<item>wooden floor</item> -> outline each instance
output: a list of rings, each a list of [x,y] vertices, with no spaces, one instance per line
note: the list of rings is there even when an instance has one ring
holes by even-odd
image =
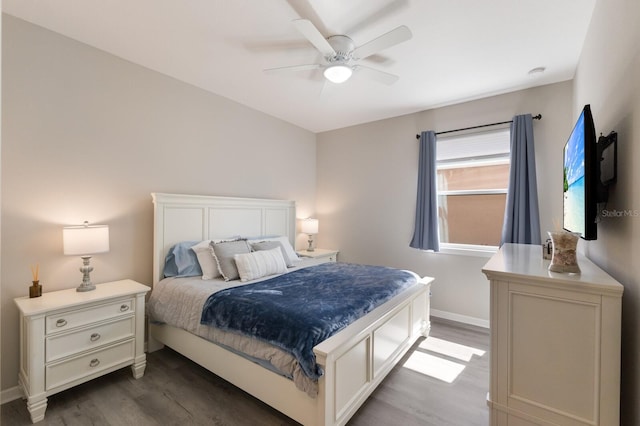
[[[166,348],[148,355],[146,373],[140,380],[133,379],[129,367],[50,397],[45,420],[38,425],[113,425],[297,425],[293,421],[173,351]],[[487,330],[443,321],[433,321],[429,348],[423,348],[430,340],[421,339],[378,388],[348,424],[363,426],[402,425],[406,426],[488,425],[488,409],[486,405],[489,377],[489,335]],[[15,400],[0,407],[0,421],[3,426],[31,425],[24,400]],[[438,374],[463,369],[451,384],[406,367],[414,364],[420,369],[433,366]],[[448,346],[473,348],[475,353],[469,360],[463,356],[444,355],[438,352],[450,352]],[[437,343],[444,347],[444,351],[432,348]]]

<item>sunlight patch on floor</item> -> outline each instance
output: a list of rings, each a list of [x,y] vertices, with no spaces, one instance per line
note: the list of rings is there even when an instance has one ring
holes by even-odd
[[[416,350],[412,353],[403,366],[417,372],[443,381],[448,383],[452,383],[464,369],[464,365],[435,356],[422,352]]]
[[[479,349],[432,337],[427,337],[419,346],[420,349],[440,354],[463,361],[469,362],[474,354],[475,356],[482,357],[485,353],[485,351]]]

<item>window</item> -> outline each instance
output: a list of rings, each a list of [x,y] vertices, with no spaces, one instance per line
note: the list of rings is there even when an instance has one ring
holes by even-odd
[[[486,132],[438,138],[437,145],[438,212],[440,241],[443,248],[484,249],[498,246],[500,241],[505,208],[509,176],[509,162],[510,132],[508,128]]]

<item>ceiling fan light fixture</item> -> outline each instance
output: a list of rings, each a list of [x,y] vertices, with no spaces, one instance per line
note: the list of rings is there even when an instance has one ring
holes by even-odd
[[[350,66],[342,64],[335,64],[337,65],[332,65],[326,68],[323,73],[326,79],[333,83],[337,84],[342,83],[346,81],[352,76],[353,70]]]

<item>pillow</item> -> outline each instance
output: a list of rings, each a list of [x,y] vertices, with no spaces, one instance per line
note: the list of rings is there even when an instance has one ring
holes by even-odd
[[[246,254],[236,254],[234,257],[241,281],[247,281],[271,275],[287,272],[287,267],[280,246],[272,249],[257,251]]]
[[[221,276],[212,251],[212,247],[210,246],[211,240],[205,240],[191,247],[197,256],[197,260],[202,271],[202,280],[210,280]]]
[[[163,272],[164,277],[181,277],[196,276],[203,275],[195,253],[191,248],[195,244],[199,241],[187,241],[178,243],[171,247],[165,258],[165,264]]]
[[[257,251],[270,250],[276,248],[280,249],[284,260],[287,267],[293,267],[295,260],[299,260],[297,258],[294,260],[289,258],[281,242],[279,241],[263,241],[251,244],[253,251]]]
[[[211,242],[210,245],[219,271],[225,281],[235,280],[239,278],[239,273],[234,260],[234,255],[239,254],[251,253],[251,248],[246,240],[235,240],[236,241]]]
[[[292,264],[300,261],[300,259],[286,236],[276,236],[272,237],[260,237],[252,239],[257,242],[272,241],[277,241],[281,243],[284,250],[285,255],[285,259],[289,259]]]

